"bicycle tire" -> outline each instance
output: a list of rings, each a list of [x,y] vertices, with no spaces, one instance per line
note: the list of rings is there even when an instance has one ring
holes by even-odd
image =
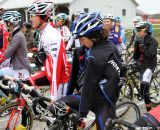
[[[46,97],[37,97],[33,102],[33,103],[32,107],[34,112],[36,113],[37,112],[36,109],[37,104],[41,104],[42,104],[43,105],[42,106],[47,104],[43,104],[41,103],[43,103],[45,102],[43,101],[48,102],[50,103],[51,101],[52,100]],[[46,107],[48,106],[44,106]]]
[[[5,116],[3,116],[6,120],[7,117],[6,116],[7,116],[11,117],[9,116],[14,108],[15,111],[18,107],[19,109],[20,103],[21,102],[12,102],[14,103],[10,103],[6,105],[0,109],[0,117],[3,113],[4,115],[4,112],[10,112]],[[26,113],[27,117],[27,126],[26,124],[27,130],[31,130],[33,125],[33,116],[32,112],[28,107],[26,104],[24,107],[27,111],[27,115]],[[0,127],[2,127],[2,123],[0,123],[1,124]],[[2,122],[2,117],[1,118],[0,122],[1,120]],[[4,128],[2,129],[6,129],[8,128]],[[18,125],[17,123],[16,127]],[[8,122],[7,120],[6,123]],[[16,113],[15,115],[17,115]],[[6,127],[5,125],[4,127]]]
[[[119,108],[123,107],[124,108],[123,106],[127,106],[127,108],[130,107],[128,108],[133,108],[136,114],[136,118],[139,119],[141,115],[140,112],[140,111],[138,107],[134,102],[127,101],[125,102],[120,102],[120,103],[116,105],[116,112]],[[121,112],[123,113],[118,116],[117,115],[116,113],[116,118],[122,118],[127,114],[129,110],[126,111],[126,110],[123,112]]]
[[[150,96],[152,103],[152,104],[156,106],[160,104],[160,99],[157,98],[160,97],[160,70],[157,70],[153,75],[151,82],[150,89]],[[154,94],[153,96],[151,95]]]

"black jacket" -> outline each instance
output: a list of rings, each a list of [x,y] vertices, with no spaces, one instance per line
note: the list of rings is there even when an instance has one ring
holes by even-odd
[[[82,86],[82,81],[84,76],[86,65],[86,61],[87,49],[83,46],[80,47],[75,49],[73,56],[72,67],[71,75],[70,76],[70,80],[69,80],[67,88],[68,88],[67,93],[67,95],[69,95],[73,94],[74,90],[76,89],[78,92]]]
[[[89,54],[87,60],[87,65],[85,73],[84,81],[82,90],[80,107],[80,111],[83,116],[87,115],[88,112],[91,108],[92,104],[93,104],[99,100],[106,100],[106,95],[111,99],[113,98],[112,102],[116,102],[119,96],[119,91],[120,89],[118,87],[120,71],[120,65],[121,67],[120,58],[118,51],[111,41],[107,40],[102,40],[89,50]],[[108,82],[104,83],[104,85],[102,89],[101,90],[99,83],[104,79]]]
[[[143,40],[139,41],[138,40],[135,42],[134,49],[134,59],[139,61],[141,65],[142,69],[144,67],[149,68],[153,70],[154,70],[157,64],[157,50],[158,44],[157,40],[150,35],[146,35]]]

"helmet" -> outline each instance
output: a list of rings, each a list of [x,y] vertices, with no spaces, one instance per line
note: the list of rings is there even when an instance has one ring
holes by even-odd
[[[78,11],[74,13],[74,16],[79,16],[85,14],[83,11]]]
[[[92,13],[90,14],[84,14],[79,17],[75,22],[73,26],[73,34],[75,34],[77,36],[87,36],[91,34],[92,34],[93,30],[94,31],[102,30],[103,28],[103,23],[99,13]]]
[[[115,23],[116,21],[121,22],[121,18],[118,16],[117,15],[114,19]]]
[[[54,7],[53,2],[49,1],[39,0],[40,1],[36,1],[28,8],[28,12],[31,14],[42,15],[51,16],[53,11],[53,5]]]
[[[138,22],[142,21],[142,17],[141,16],[137,16],[133,18],[133,22]]]
[[[136,24],[136,28],[143,28],[147,27],[147,22],[145,21],[141,21]]]
[[[55,18],[56,21],[60,19],[64,21],[66,21],[68,17],[67,14],[63,13],[60,13],[56,15]]]
[[[21,14],[19,12],[15,11],[8,11],[4,13],[2,17],[4,21],[7,21],[13,24],[18,24],[21,20]]]
[[[111,14],[107,14],[103,16],[105,17],[102,19],[109,19],[114,20],[114,16]]]

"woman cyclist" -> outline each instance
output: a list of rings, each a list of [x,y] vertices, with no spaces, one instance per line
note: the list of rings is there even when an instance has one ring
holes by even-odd
[[[67,45],[71,34],[69,28],[69,20],[67,14],[63,13],[60,13],[56,15],[55,18],[55,25],[56,29],[60,32],[64,43],[65,43],[65,47]]]
[[[118,86],[119,81],[120,65],[118,51],[112,43],[108,40],[107,39],[108,30],[103,29],[103,23],[99,13],[92,13],[90,14],[85,14],[79,17],[73,27],[73,32],[79,39],[81,44],[87,48],[88,48],[87,61],[87,65],[83,82],[81,97],[77,98],[80,102],[80,115],[77,116],[80,120],[87,117],[89,110],[93,111],[95,113],[98,130],[104,130],[104,126],[105,122],[108,117],[114,117],[115,113],[115,109],[114,109],[116,101],[117,101],[120,89]],[[67,100],[67,98],[68,97],[73,97],[71,98],[75,99],[74,96],[68,96],[63,100],[71,102],[71,100]],[[51,112],[54,112],[54,106],[53,108],[51,104]]]
[[[141,21],[136,24],[136,29],[137,35],[136,33],[137,39],[134,46],[134,57],[133,55],[134,60],[138,61],[140,64],[141,82],[140,87],[141,95],[144,99],[147,111],[151,110],[151,107],[152,105],[149,93],[150,85],[151,78],[157,64],[157,50],[158,44],[157,40],[153,37],[152,36],[148,29],[147,24],[145,21]]]

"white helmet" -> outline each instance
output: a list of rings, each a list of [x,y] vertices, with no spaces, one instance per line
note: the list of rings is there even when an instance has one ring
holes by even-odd
[[[103,16],[105,17],[102,19],[109,19],[114,20],[114,16],[111,14],[107,14]]]
[[[137,16],[133,18],[133,22],[138,22],[142,21],[142,17],[141,16]]]
[[[136,24],[136,28],[142,28],[145,27],[143,28],[147,27],[147,22],[145,21],[141,21]]]
[[[28,12],[31,14],[42,15],[51,16],[53,11],[53,5],[54,7],[53,2],[45,0],[38,0],[40,1],[36,1],[28,8]]]
[[[15,11],[8,11],[4,13],[2,17],[4,21],[7,21],[13,24],[18,24],[21,20],[21,14],[19,12]]]

